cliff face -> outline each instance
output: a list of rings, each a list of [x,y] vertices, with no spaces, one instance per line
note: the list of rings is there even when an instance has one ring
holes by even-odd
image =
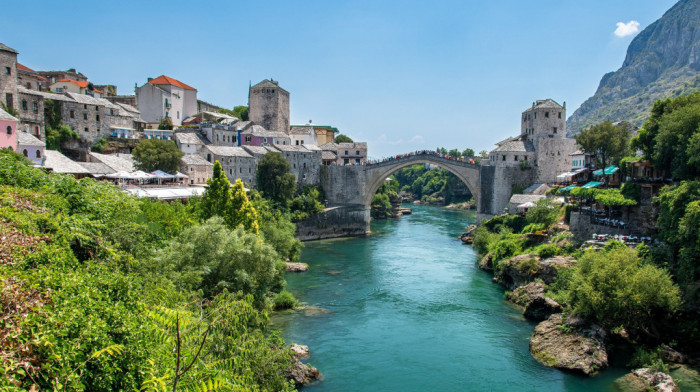
[[[650,25],[635,37],[628,48],[625,61],[619,70],[604,75],[595,94],[581,105],[567,120],[567,133],[571,136],[590,126],[606,120],[617,121],[625,120],[636,126],[641,126],[648,116],[649,110],[656,99],[684,95],[700,90],[700,0],[680,0],[658,20]]]

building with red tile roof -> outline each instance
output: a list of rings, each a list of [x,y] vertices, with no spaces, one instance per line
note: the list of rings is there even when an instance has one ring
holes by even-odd
[[[31,90],[35,90],[39,91],[46,90],[48,87],[46,83],[47,79],[44,77],[38,74],[38,72],[18,62],[17,64],[18,84]]]
[[[147,82],[142,86],[136,88],[136,101],[143,120],[154,128],[166,117],[170,118],[174,126],[181,126],[183,120],[191,116],[197,112],[197,90],[193,87],[186,84],[174,78],[164,75],[154,78],[149,78]]]

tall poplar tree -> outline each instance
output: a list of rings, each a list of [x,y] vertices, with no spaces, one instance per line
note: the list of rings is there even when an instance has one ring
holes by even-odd
[[[204,221],[216,215],[221,216],[228,227],[232,229],[242,226],[247,231],[258,235],[259,228],[259,215],[247,197],[242,181],[237,179],[233,187],[223,171],[220,162],[217,160],[214,165],[212,178],[208,182],[208,188],[205,192],[200,203],[200,216]]]

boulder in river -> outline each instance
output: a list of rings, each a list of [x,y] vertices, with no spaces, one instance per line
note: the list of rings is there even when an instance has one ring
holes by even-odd
[[[302,263],[286,262],[286,272],[304,272],[308,271],[309,267],[307,263]]]
[[[508,300],[525,308],[524,311],[524,316],[529,319],[535,321],[543,321],[553,314],[560,313],[562,309],[561,305],[552,299],[545,296],[545,285],[540,282],[532,282],[517,288],[507,296]]]
[[[623,377],[617,380],[615,384],[619,389],[627,391],[634,391],[645,392],[649,390],[663,392],[680,392],[679,388],[671,376],[665,373],[646,368],[641,368],[635,370]]]
[[[301,361],[297,359],[293,367],[287,370],[287,374],[286,375],[288,380],[293,380],[296,388],[298,388],[308,384],[311,382],[320,378],[321,374],[318,369],[310,365],[302,363]]]
[[[587,375],[593,375],[608,366],[608,356],[604,345],[605,333],[601,328],[594,325],[585,325],[577,319],[574,325],[563,322],[561,314],[554,314],[545,321],[538,324],[530,340],[530,352],[536,359],[547,366],[574,371]]]
[[[290,346],[290,348],[294,353],[294,354],[297,358],[301,358],[308,357],[309,355],[309,350],[308,346],[304,345],[300,345],[295,343]]]

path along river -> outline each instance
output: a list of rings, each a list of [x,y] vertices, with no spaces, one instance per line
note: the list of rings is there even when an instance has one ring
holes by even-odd
[[[288,289],[300,300],[311,306],[309,310],[273,316],[274,327],[282,330],[286,340],[308,345],[312,353],[308,361],[326,376],[322,382],[304,389],[307,391],[530,391],[615,391],[611,383],[625,372],[621,369],[610,369],[593,378],[586,378],[542,366],[530,356],[527,343],[535,324],[526,321],[519,310],[504,300],[504,289],[491,281],[491,275],[476,268],[474,250],[455,239],[474,219],[474,213],[414,205],[414,214],[397,219],[372,222],[373,235],[368,237],[307,242],[300,259],[311,267],[307,273],[287,275]]]

